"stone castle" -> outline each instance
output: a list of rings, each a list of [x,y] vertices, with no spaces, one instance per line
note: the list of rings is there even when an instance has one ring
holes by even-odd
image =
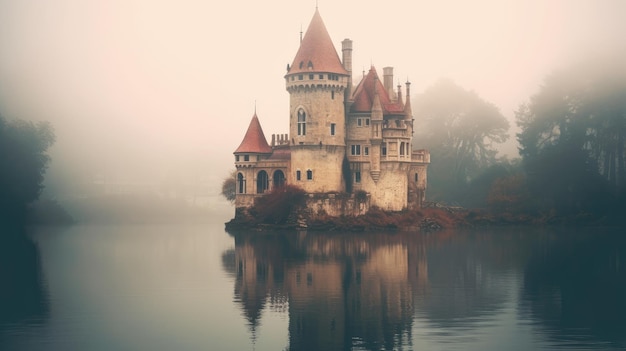
[[[393,87],[393,67],[384,67],[382,82],[375,68],[371,67],[358,84],[353,87],[352,64],[352,41],[346,38],[342,43],[342,58],[340,59],[317,8],[298,50],[284,77],[290,97],[289,110],[289,134],[272,135],[271,143],[268,144],[255,111],[247,131],[239,147],[234,151],[236,170],[236,207],[245,209],[253,205],[254,199],[275,188],[287,183],[302,188],[309,196],[308,208],[317,208],[331,215],[351,215],[364,214],[371,205],[389,211],[419,208],[424,200],[427,183],[427,169],[430,159],[428,150],[412,150],[413,122],[410,100],[410,83],[406,82],[406,96],[403,102],[402,86]]]

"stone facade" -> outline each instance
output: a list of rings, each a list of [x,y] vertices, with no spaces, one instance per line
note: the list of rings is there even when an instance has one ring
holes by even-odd
[[[355,215],[365,213],[371,205],[390,211],[418,208],[424,200],[427,183],[427,167],[431,160],[427,150],[412,150],[413,118],[410,103],[410,83],[406,82],[406,102],[403,101],[402,86],[393,87],[393,67],[384,67],[382,82],[373,66],[355,87],[352,83],[352,41],[346,38],[342,43],[342,60],[338,55],[317,9],[298,50],[284,78],[290,95],[289,112],[289,135],[272,135],[271,145],[267,143],[256,113],[240,146],[235,152],[237,175],[236,207],[241,208],[251,207],[255,198],[278,186],[292,184],[305,190],[309,195],[308,207],[315,211],[323,210],[330,215]],[[348,198],[356,192],[367,194],[367,201],[338,202],[337,198]]]

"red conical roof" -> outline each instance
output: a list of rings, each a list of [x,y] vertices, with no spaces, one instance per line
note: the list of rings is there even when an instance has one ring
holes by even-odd
[[[314,72],[327,72],[347,75],[348,73],[341,62],[321,17],[317,9],[301,42],[300,47],[291,65],[287,74]]]
[[[374,67],[372,66],[367,74],[357,86],[353,95],[353,103],[351,107],[351,112],[371,112],[375,93],[377,92],[383,109],[383,114],[395,114],[404,112],[404,108],[402,103],[391,100],[387,91],[378,77],[378,75]]]
[[[255,112],[243,140],[239,146],[234,153],[272,153],[272,149],[267,142],[258,118]]]

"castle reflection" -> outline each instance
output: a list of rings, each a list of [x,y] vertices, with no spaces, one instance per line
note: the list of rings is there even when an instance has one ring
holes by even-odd
[[[444,233],[422,235],[412,234],[317,234],[297,233],[266,233],[234,234],[235,249],[223,254],[224,267],[235,276],[235,300],[240,303],[254,335],[262,311],[269,303],[269,308],[289,311],[289,348],[293,350],[338,350],[356,347],[367,349],[393,349],[411,343],[415,311],[419,310],[435,327],[449,325],[461,320],[467,328],[477,316],[488,315],[499,309],[508,295],[505,286],[497,284],[497,271],[510,269],[517,255],[512,254],[519,246],[506,243],[493,250],[489,247],[495,243],[472,236]]]
[[[578,230],[510,229],[496,231],[464,231],[425,234],[413,233],[382,234],[252,233],[234,234],[235,249],[223,253],[224,269],[235,277],[234,296],[246,316],[254,338],[263,310],[267,308],[289,314],[289,350],[417,349],[444,343],[456,343],[475,349],[485,348],[486,336],[497,331],[499,338],[488,338],[491,349],[501,349],[516,345],[517,349],[533,348],[538,339],[545,348],[609,349],[626,347],[625,272],[622,259],[626,254],[626,241],[619,231]]]

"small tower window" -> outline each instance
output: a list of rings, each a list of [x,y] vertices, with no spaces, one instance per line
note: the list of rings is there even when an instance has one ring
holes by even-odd
[[[365,120],[365,125],[368,126],[370,125],[370,120],[371,119],[367,118]]]
[[[387,148],[386,144],[383,144],[381,147],[381,152],[382,156],[386,156],[387,154]]]
[[[249,161],[249,155],[244,155],[244,161]]]
[[[354,178],[355,183],[361,183],[361,173],[360,171],[356,171],[354,174],[355,177]]]
[[[414,176],[415,183],[416,181],[417,183],[419,179],[418,174],[419,173],[415,173]]]
[[[369,147],[365,146],[364,149],[364,155],[367,156],[369,155]]]
[[[324,79],[324,75],[323,74],[319,74],[319,79],[321,79],[319,80]]]
[[[314,78],[314,74],[309,74],[309,80],[313,80]]]
[[[236,157],[236,162],[240,162],[239,161],[240,158],[239,155],[234,156]]]
[[[331,123],[330,128],[330,133],[333,137],[336,133],[336,125],[335,123]]]
[[[298,170],[296,172],[296,180],[299,181],[301,180],[301,172],[302,171]]]
[[[307,173],[307,180],[312,180],[313,178],[313,174],[312,170],[308,169],[306,173]]]
[[[298,135],[306,135],[306,114],[304,110],[303,109],[299,109],[301,110],[298,110]]]
[[[331,99],[333,99],[334,101],[335,95],[335,91],[333,90],[331,90]]]

